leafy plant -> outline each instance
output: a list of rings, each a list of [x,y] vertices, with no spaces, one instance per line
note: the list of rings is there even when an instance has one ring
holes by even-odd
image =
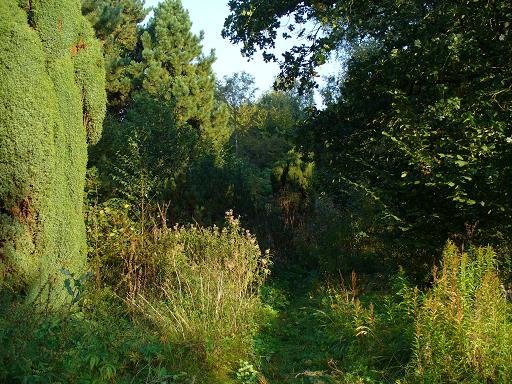
[[[422,307],[417,315],[414,348],[414,358],[409,368],[409,373],[406,381],[413,383],[480,383],[484,382],[507,383],[512,379],[512,314],[510,305],[507,301],[497,274],[495,254],[491,248],[472,248],[466,252],[462,252],[452,243],[448,243],[444,251],[442,267],[435,274],[434,287],[426,296]]]
[[[90,271],[83,274],[77,278],[74,273],[72,273],[66,269],[62,267],[61,272],[67,277],[64,281],[64,286],[66,290],[72,299],[70,304],[74,304],[79,301],[82,297],[86,287],[86,282],[94,275]]]
[[[253,365],[248,362],[244,360],[239,361],[240,366],[236,372],[236,377],[241,384],[258,384],[258,372]]]

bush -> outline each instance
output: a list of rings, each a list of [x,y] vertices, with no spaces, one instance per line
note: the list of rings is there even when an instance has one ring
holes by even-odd
[[[108,287],[125,300],[132,316],[160,334],[166,342],[182,345],[193,352],[194,359],[203,365],[198,374],[206,366],[224,381],[230,371],[236,368],[240,359],[250,359],[252,355],[252,338],[258,327],[262,307],[259,297],[259,290],[269,272],[270,262],[268,253],[262,255],[254,236],[240,227],[239,221],[228,211],[226,215],[226,224],[224,228],[213,227],[207,228],[194,226],[166,228],[164,224],[160,227],[144,228],[141,223],[130,220],[130,206],[119,201],[112,201],[88,212],[89,228],[90,262],[96,272],[96,284],[102,287]],[[184,363],[186,369],[197,369]]]
[[[453,243],[448,243],[444,251],[442,268],[435,276],[434,288],[427,294],[416,321],[415,348],[414,358],[406,382],[418,383],[509,383],[512,379],[512,328],[510,304],[507,302],[497,274],[495,254],[491,248],[473,248],[466,252],[460,252]]]
[[[129,219],[127,206],[118,202],[89,213],[90,264],[94,272],[79,276],[62,269],[64,285],[58,289],[72,296],[69,306],[58,310],[34,310],[31,303],[20,304],[14,294],[8,295],[5,289],[0,294],[0,382],[21,383],[223,383],[234,382],[240,359],[253,360],[252,337],[257,329],[261,307],[258,291],[269,271],[268,254],[262,255],[254,237],[240,227],[239,221],[229,211],[225,228],[177,227],[172,229],[155,227],[150,231]],[[239,369],[238,374],[252,375]]]
[[[158,333],[151,329],[129,320],[123,307],[123,303],[107,290],[86,294],[78,304],[58,312],[35,312],[30,304],[19,305],[13,304],[1,305],[0,317],[0,382],[5,383],[154,383],[191,383],[193,376],[184,375],[177,367],[175,360],[188,352],[178,345],[162,342]],[[195,364],[200,370],[200,362]]]
[[[261,305],[258,294],[260,287],[268,273],[269,259],[261,254],[255,238],[248,232],[241,229],[238,221],[229,212],[226,217],[228,225],[224,228],[203,228],[194,226],[157,231],[154,235],[152,242],[142,252],[155,263],[157,285],[148,287],[135,299],[134,303],[143,315],[150,320],[172,341],[193,345],[196,351],[201,351],[203,358],[218,372],[228,373],[240,359],[250,357],[252,348],[252,338],[257,329],[257,320]]]

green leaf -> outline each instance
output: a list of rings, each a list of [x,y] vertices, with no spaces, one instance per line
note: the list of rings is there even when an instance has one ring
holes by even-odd
[[[469,164],[467,161],[459,160],[455,160],[454,163],[460,167],[463,167]]]
[[[64,286],[69,294],[70,295],[74,297],[74,292],[72,288],[71,289],[70,279],[66,279],[64,282]]]

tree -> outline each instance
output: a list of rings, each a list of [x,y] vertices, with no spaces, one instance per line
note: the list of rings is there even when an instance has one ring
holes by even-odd
[[[190,18],[179,0],[167,0],[158,5],[154,11],[154,15],[140,31],[135,49],[129,56],[133,58],[126,69],[131,75],[131,89],[122,113],[112,112],[108,118],[102,140],[94,149],[91,165],[98,167],[103,186],[102,190],[103,198],[122,197],[138,205],[137,199],[157,204],[172,202],[169,214],[170,221],[189,219],[207,203],[201,200],[207,195],[200,188],[209,189],[204,179],[193,190],[188,184],[193,172],[199,170],[215,175],[223,160],[223,151],[229,136],[227,108],[214,99],[215,81],[211,66],[214,60],[213,53],[205,57],[202,53],[201,36],[192,35]],[[209,177],[213,183],[216,178]],[[225,214],[223,209],[220,218]]]
[[[225,128],[226,112],[221,108],[217,110],[214,98],[215,80],[211,66],[215,59],[213,52],[207,56],[203,56],[201,44],[202,35],[198,37],[191,33],[191,22],[187,13],[179,0],[166,0],[158,5],[154,11],[154,16],[149,22],[141,37],[142,49],[141,55],[136,65],[138,71],[136,81],[136,88],[153,96],[172,103],[174,107],[174,117],[178,123],[186,123],[199,130],[202,137],[208,137],[220,145],[225,140],[229,134]]]
[[[135,57],[136,47],[139,40],[139,25],[147,15],[148,11],[144,9],[144,0],[82,0],[82,13],[93,25],[97,38],[102,41],[105,60],[107,101],[109,109],[116,112],[124,108],[133,89],[133,75],[130,64]]]
[[[225,102],[229,109],[230,115],[230,120],[233,132],[233,136],[235,144],[235,153],[238,153],[238,138],[243,129],[244,123],[248,122],[254,113],[254,106],[253,104],[256,90],[254,82],[255,80],[253,76],[245,72],[235,73],[231,76],[225,76],[222,82],[217,83],[217,91],[219,99]]]
[[[257,2],[252,0],[230,1],[232,14],[226,21],[224,35],[244,43],[243,52],[253,54],[256,48],[268,49],[275,40],[283,15],[292,18],[289,28],[307,37],[309,44],[294,47],[285,54],[281,67],[284,86],[298,76],[304,85],[311,82],[316,67],[330,54],[342,49],[348,56],[340,84],[340,98],[325,111],[316,113],[304,131],[304,151],[313,153],[331,191],[347,202],[353,190],[363,192],[381,208],[385,228],[397,237],[439,249],[448,236],[464,239],[478,228],[488,235],[498,230],[509,231],[512,208],[510,204],[512,147],[509,142],[512,135],[510,122],[512,97],[510,90],[512,43],[509,18],[512,13],[512,5],[506,1],[483,2],[479,1],[379,2],[325,1]],[[309,25],[315,25],[310,34],[304,29]]]
[[[0,2],[0,101],[0,283],[23,291],[33,297],[45,290],[56,300],[64,293],[62,268],[77,274],[84,273],[86,258],[85,228],[82,210],[87,156],[87,145],[96,142],[100,136],[105,110],[105,74],[100,45],[86,19],[81,16],[79,1],[65,0],[50,2],[34,1],[23,4],[13,0]]]
[[[218,97],[222,100],[227,103],[231,110],[239,108],[245,104],[250,104],[254,102],[255,96],[257,89],[255,86],[255,77],[244,71],[235,73],[230,76],[224,76],[223,81],[217,84]]]
[[[357,27],[348,21],[354,21],[350,17],[353,9],[354,13],[365,8],[371,1],[360,2],[355,6],[351,0],[338,1],[334,0],[304,1],[300,0],[283,1],[230,0],[229,5],[231,13],[226,19],[222,33],[223,37],[236,44],[242,43],[242,54],[250,57],[256,53],[257,49],[263,50],[263,57],[265,61],[280,62],[281,72],[276,84],[281,87],[290,87],[295,85],[297,79],[300,79],[302,86],[311,86],[318,66],[326,62],[331,52],[338,48],[338,44],[346,37],[352,38]],[[296,37],[296,42],[302,42],[284,53],[281,60],[274,54],[275,42],[279,35],[285,39]]]

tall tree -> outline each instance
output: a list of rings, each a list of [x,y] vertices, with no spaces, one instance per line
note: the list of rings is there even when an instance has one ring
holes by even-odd
[[[213,53],[207,56],[202,55],[201,36],[195,36],[191,31],[191,24],[188,14],[179,0],[168,0],[161,3],[155,8],[153,16],[141,30],[127,70],[131,75],[131,91],[123,113],[112,113],[107,120],[103,139],[95,149],[91,164],[98,166],[103,182],[104,197],[121,196],[135,200],[144,195],[155,203],[172,201],[172,219],[190,217],[202,203],[201,187],[206,187],[204,180],[196,186],[198,191],[187,187],[190,174],[199,168],[205,173],[205,166],[213,175],[223,161],[222,153],[229,136],[227,108],[214,99],[215,81],[211,66],[214,60]],[[136,181],[143,182],[145,191],[142,195]],[[216,178],[206,177],[213,182]]]
[[[105,110],[105,75],[100,43],[95,39],[93,30],[86,19],[81,16],[79,0],[35,1],[23,3],[13,0],[0,2],[0,175],[0,284],[22,289],[34,297],[42,288],[58,297],[63,289],[61,268],[78,273],[83,272],[86,260],[85,228],[82,209],[88,144],[96,142],[100,136]]]
[[[227,135],[223,128],[226,116],[225,112],[218,113],[214,100],[215,82],[214,75],[211,67],[215,59],[213,52],[206,56],[202,54],[201,40],[204,36],[195,36],[191,31],[191,23],[188,13],[183,7],[180,0],[166,0],[158,5],[154,11],[154,16],[149,22],[141,37],[142,47],[141,57],[137,64],[138,74],[137,82],[140,89],[155,97],[171,102],[174,106],[174,117],[178,123],[186,123],[199,130],[203,136],[208,136],[216,141],[222,141],[222,134]]]
[[[147,15],[148,10],[144,9],[144,0],[82,0],[82,13],[93,25],[97,38],[101,40],[105,59],[107,96],[109,109],[115,113],[125,108],[133,88],[133,75],[130,64],[136,55],[136,46],[139,40],[140,24]]]
[[[224,34],[236,42],[244,42],[244,53],[253,54],[257,48],[268,49],[276,39],[283,16],[291,16],[289,28],[307,37],[308,44],[294,47],[285,54],[282,64],[283,85],[299,76],[305,85],[310,82],[317,66],[332,52],[343,48],[349,57],[341,83],[340,99],[324,112],[317,114],[305,132],[305,148],[315,153],[315,159],[323,168],[334,190],[347,197],[355,189],[366,194],[380,206],[390,229],[405,233],[410,240],[425,240],[420,244],[439,246],[447,236],[473,234],[475,226],[488,234],[510,229],[511,211],[511,121],[512,36],[510,22],[512,7],[509,1],[386,1],[382,2],[341,0],[273,2],[269,1],[240,0],[230,2],[232,13],[226,22]],[[309,32],[304,29],[314,26]]]
[[[222,82],[217,83],[217,89],[218,97],[228,106],[230,114],[230,121],[233,131],[232,135],[235,147],[235,153],[238,153],[238,139],[244,126],[254,113],[254,106],[253,104],[256,90],[254,77],[246,72],[240,72],[229,76],[225,76]]]

